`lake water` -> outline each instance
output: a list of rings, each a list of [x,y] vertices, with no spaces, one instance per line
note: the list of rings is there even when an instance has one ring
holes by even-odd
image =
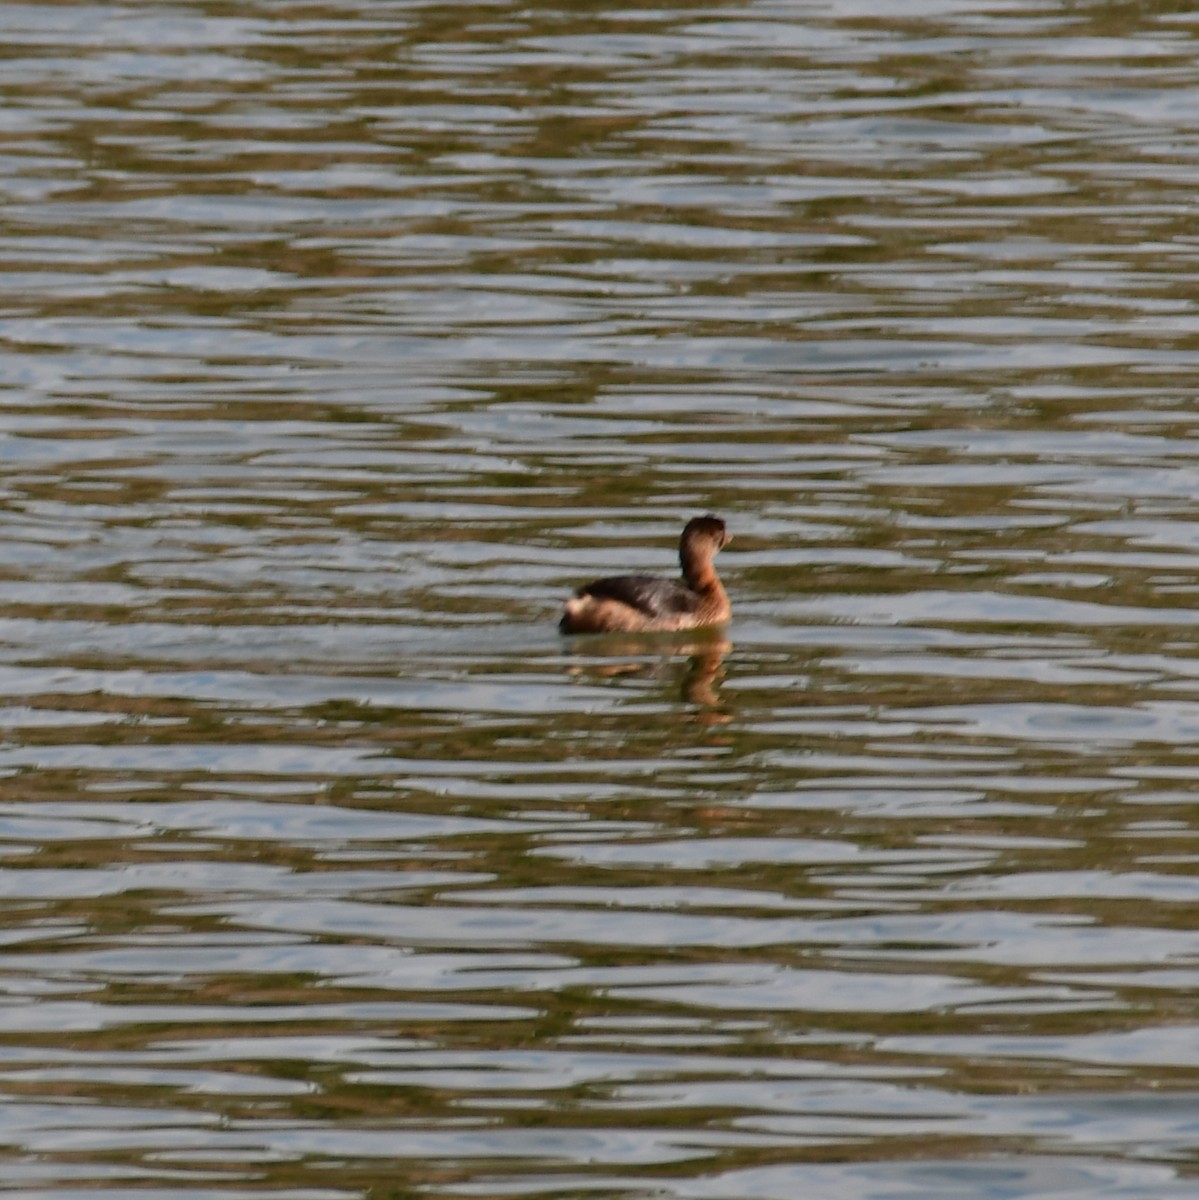
[[[0,1150],[4,1191],[56,1200],[406,1200],[411,1197],[642,1200],[1181,1200],[1199,1189],[1199,760],[1198,19],[1182,5],[760,0],[723,4],[256,3],[4,5],[0,12],[0,412]],[[682,521],[712,510],[736,536],[720,561],[737,613],[729,632],[671,639],[559,639],[556,610],[574,585],[612,571],[672,572]]]

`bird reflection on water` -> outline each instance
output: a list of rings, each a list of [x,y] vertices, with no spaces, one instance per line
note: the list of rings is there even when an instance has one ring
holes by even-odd
[[[612,635],[589,639],[586,644],[586,662],[572,662],[567,669],[570,674],[595,680],[610,680],[633,677],[677,685],[679,698],[686,703],[705,709],[713,709],[722,703],[718,688],[725,675],[723,663],[733,644],[728,640],[718,636],[680,638],[666,635],[653,637]],[[704,719],[711,723],[724,723],[731,719],[727,713],[707,712]],[[569,653],[572,658],[584,658],[579,647],[571,647]],[[685,656],[687,660],[680,677],[677,661]],[[654,650],[660,651],[651,658],[647,656]]]

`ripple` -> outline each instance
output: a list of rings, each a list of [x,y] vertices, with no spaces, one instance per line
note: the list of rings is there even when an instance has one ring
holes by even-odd
[[[0,583],[1,1076],[10,1185],[60,1200],[89,1193],[341,1200],[408,1190],[448,1195],[777,1196],[1187,1196],[1194,1140],[1191,1026],[1178,1020],[1195,992],[1193,762],[1199,695],[1194,639],[1194,75],[1187,14],[943,3],[616,10],[344,3],[294,11],[254,2],[232,15],[162,8],[8,6],[7,104],[0,112],[1,275]],[[603,573],[671,571],[681,521],[703,510],[723,513],[737,539],[720,561],[738,616],[725,638],[560,640],[553,622],[568,590]]]

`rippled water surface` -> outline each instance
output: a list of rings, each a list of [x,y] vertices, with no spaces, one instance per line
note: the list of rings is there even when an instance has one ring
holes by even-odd
[[[1199,392],[1197,20],[1185,7],[995,0],[594,4],[258,3],[0,6],[0,136],[0,778],[0,1152],[5,1190],[61,1200],[109,1194],[194,1200],[599,1197],[627,1200],[1175,1199],[1199,1188],[1199,838]],[[726,636],[560,640],[555,611],[572,586],[604,572],[671,571],[681,522],[705,510],[723,514],[736,538],[721,560],[737,616]]]

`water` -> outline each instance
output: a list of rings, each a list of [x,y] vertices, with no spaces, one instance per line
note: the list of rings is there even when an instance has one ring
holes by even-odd
[[[588,6],[388,3],[288,6],[4,6],[0,151],[0,505],[0,907],[0,1140],[5,1190],[30,1196],[306,1200],[584,1196],[638,1200],[1181,1199],[1195,1194],[1199,1140],[1194,748],[1199,732],[1199,442],[1196,423],[1195,18],[1176,6],[929,3]],[[573,585],[611,570],[670,571],[682,520],[704,510],[724,515],[736,539],[721,561],[738,616],[728,636],[560,641],[555,609]]]

